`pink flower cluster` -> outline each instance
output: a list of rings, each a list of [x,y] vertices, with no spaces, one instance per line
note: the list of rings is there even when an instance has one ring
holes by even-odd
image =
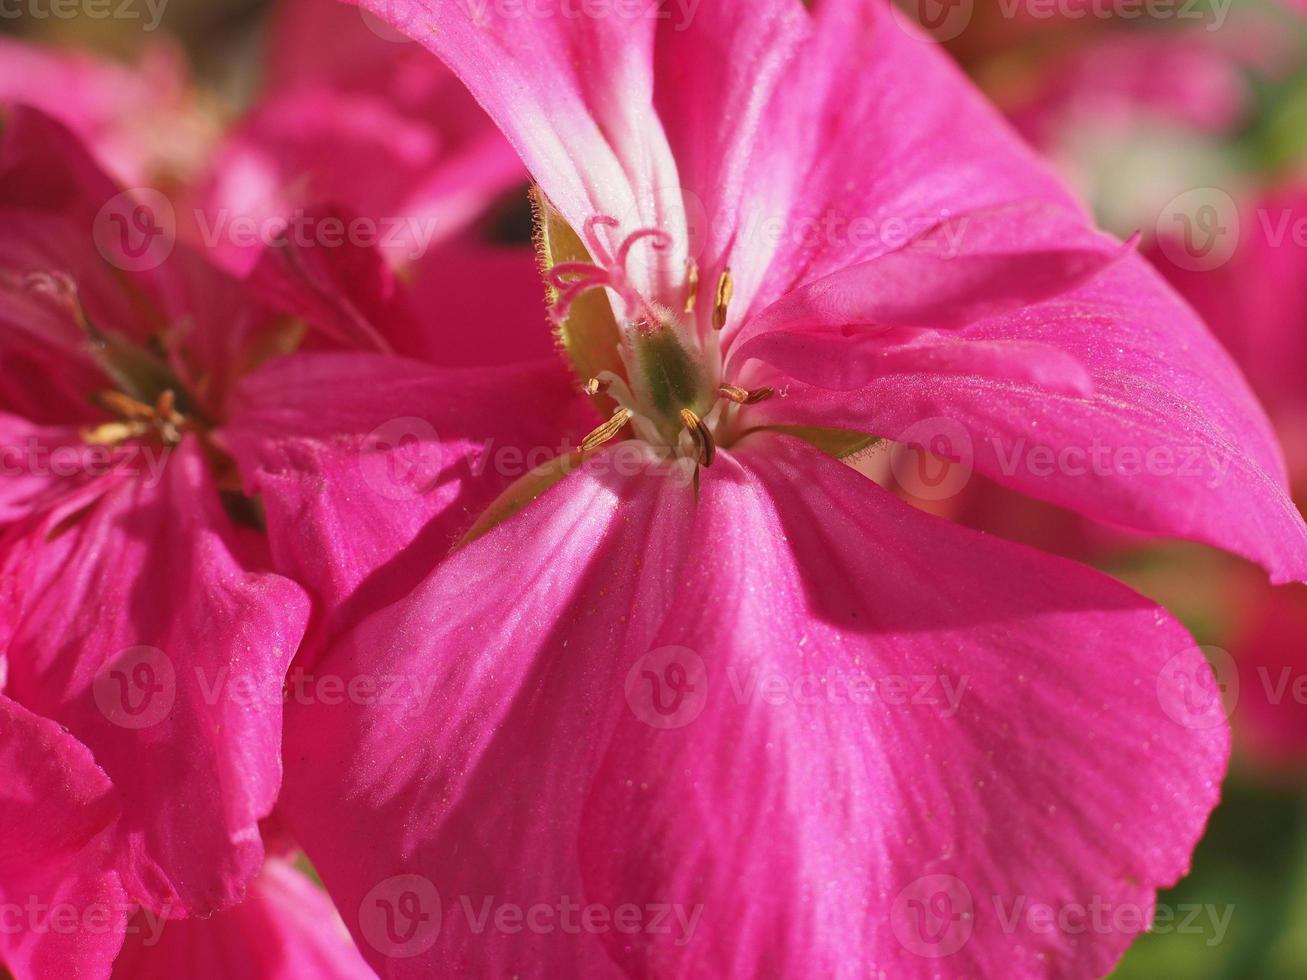
[[[604,16],[468,0],[367,0],[369,32],[355,7],[289,3],[273,36],[262,97],[233,125],[207,118],[172,59],[130,70],[5,41],[0,48],[0,716],[0,963],[15,977],[795,977],[1099,977],[1149,924],[1157,891],[1180,879],[1219,795],[1231,740],[1204,654],[1171,614],[1102,573],[914,509],[849,465],[869,443],[925,448],[1017,492],[1141,534],[1192,539],[1256,562],[1274,582],[1307,581],[1307,536],[1270,423],[1225,349],[1135,247],[1094,230],[1077,201],[942,53],[878,0],[705,2],[683,21],[649,4],[603,5]],[[528,196],[537,250],[493,246],[476,230]],[[1103,465],[1015,465],[1032,445]],[[418,43],[380,35],[387,19]]]

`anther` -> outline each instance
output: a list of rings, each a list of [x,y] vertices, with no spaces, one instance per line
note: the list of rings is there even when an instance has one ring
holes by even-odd
[[[723,383],[718,388],[719,395],[737,404],[744,405],[755,404],[769,399],[774,393],[772,386],[749,390],[734,385]]]
[[[600,447],[612,439],[633,417],[634,413],[631,409],[623,407],[616,410],[611,418],[588,434],[577,449],[581,452],[588,452]]]
[[[704,467],[711,466],[715,459],[716,447],[711,432],[703,421],[689,408],[681,410],[679,414],[683,424],[694,440],[699,452],[699,461]]]
[[[611,385],[611,381],[595,377],[587,380],[584,384],[583,389],[585,394],[592,396],[607,392]]]
[[[683,311],[687,314],[693,313],[697,302],[697,297],[700,280],[699,267],[693,259],[687,259],[687,295]]]
[[[713,313],[713,326],[715,330],[721,330],[725,325],[727,317],[728,308],[733,295],[733,281],[730,270],[728,267],[722,273],[718,281]]]

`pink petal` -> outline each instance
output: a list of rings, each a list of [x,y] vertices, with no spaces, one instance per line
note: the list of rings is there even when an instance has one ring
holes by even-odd
[[[326,894],[286,859],[269,858],[240,905],[202,920],[163,920],[142,912],[132,921],[128,939],[114,967],[113,976],[126,980],[225,980],[234,976],[256,977],[260,980],[370,980],[375,976],[358,952]]]
[[[360,0],[359,5],[427,47],[450,66],[499,126],[552,203],[578,230],[593,214],[609,215],[622,223],[623,234],[649,226],[661,227],[675,242],[662,264],[633,270],[638,284],[653,292],[681,273],[686,245],[686,218],[676,163],[654,105],[654,42],[659,13],[653,6],[614,6],[607,16],[531,16],[531,8],[512,10],[495,5],[421,0],[397,5],[384,0]]]
[[[889,967],[894,975],[1092,976],[1102,974],[1146,923],[1155,889],[1179,878],[1215,799],[1229,744],[1223,717],[1176,715],[1174,672],[1208,670],[1186,633],[1155,606],[1091,571],[965,531],[909,508],[817,451],[773,438],[760,438],[701,474],[700,497],[659,469],[620,475],[608,453],[439,567],[411,596],[362,623],[320,665],[341,679],[398,677],[407,697],[386,708],[301,701],[288,714],[287,814],[374,966],[387,978],[536,969],[565,976],[858,975]],[[810,674],[818,693],[859,671],[875,679],[924,675],[968,683],[952,714],[938,704],[776,704],[736,692],[764,674],[795,683]],[[936,875],[951,875],[974,896],[971,941],[944,961],[921,955],[903,908]],[[994,902],[1105,903],[1138,914],[1089,935],[1037,931],[1022,917],[1005,933]],[[642,686],[646,672],[693,687],[669,714],[658,713]],[[565,929],[561,905],[597,905],[606,929]],[[553,928],[512,930],[512,912],[540,905]],[[349,841],[385,842],[360,854]]]
[[[26,707],[60,722],[89,747],[123,797],[121,868],[134,899],[175,916],[203,914],[237,902],[263,859],[257,821],[270,812],[280,784],[281,683],[307,620],[307,600],[289,580],[244,569],[235,553],[236,534],[222,508],[201,450],[190,437],[174,450],[162,472],[114,473],[9,536],[3,558],[10,675],[8,693]]]
[[[986,211],[970,212],[941,223],[898,250],[845,268],[794,290],[746,322],[732,344],[732,358],[739,363],[751,356],[768,360],[768,337],[777,334],[838,340],[851,327],[958,329],[974,321],[1014,311],[1070,291],[1094,277],[1124,254],[1123,247],[1089,230],[1077,214],[1036,200]],[[837,357],[839,344],[833,344],[830,355]]]
[[[674,590],[673,570],[682,566],[694,507],[687,484],[652,474],[641,456],[608,453],[568,477],[519,515],[443,562],[411,596],[373,616],[341,642],[317,670],[323,676],[368,678],[392,691],[385,706],[329,705],[316,696],[293,699],[287,718],[287,783],[282,801],[288,821],[314,861],[364,954],[383,977],[424,977],[464,972],[498,976],[530,971],[552,976],[619,977],[599,942],[557,930],[529,935],[531,948],[490,926],[479,935],[463,914],[464,903],[478,916],[487,898],[520,905],[584,896],[574,839],[588,782],[616,716],[624,672],[614,651],[651,640]],[[436,881],[445,913],[436,921],[432,890]],[[387,921],[406,899],[412,917]],[[353,789],[343,799],[338,778],[345,773]]]
[[[692,935],[610,935],[609,949],[631,976],[732,975],[1098,977],[1106,972],[1150,918],[1155,889],[1181,877],[1217,795],[1230,743],[1222,715],[1174,715],[1172,672],[1209,670],[1188,635],[1160,609],[1089,569],[971,533],[914,510],[807,446],[773,438],[751,442],[703,483],[689,566],[655,646],[707,664],[696,717],[671,726],[651,709],[675,676],[628,647],[622,665],[646,665],[634,710],[623,714],[594,784],[579,839],[589,898],[602,903],[663,903],[701,914]],[[1034,907],[1087,911],[1095,901],[1111,910],[1103,927],[1041,929]]]
[[[750,251],[746,259],[732,257],[738,312],[756,312],[795,288],[891,251],[949,217],[1026,201],[1076,207],[1046,167],[1032,155],[937,45],[912,36],[882,0],[840,0],[816,5],[809,37],[782,77],[762,122],[747,181],[759,201],[738,247]]]
[[[433,556],[443,555],[500,493],[531,468],[573,447],[598,422],[588,401],[576,393],[558,357],[516,366],[447,370],[395,357],[340,353],[305,353],[274,361],[246,379],[236,400],[238,409],[218,437],[238,462],[249,492],[262,495],[276,566],[322,598],[328,624],[354,621],[359,607],[404,595],[426,571]],[[366,594],[353,596],[366,583]]]
[[[1307,577],[1307,530],[1285,491],[1284,461],[1262,413],[1231,360],[1143,260],[1130,255],[1075,292],[1027,310],[973,324],[958,335],[977,340],[1039,343],[1059,348],[1087,367],[1093,383],[1093,397],[1059,394],[1042,387],[976,376],[917,373],[876,380],[855,392],[834,392],[799,383],[781,384],[778,397],[755,408],[757,415],[777,423],[835,426],[897,439],[944,433],[955,443],[946,455],[1024,493],[1132,529],[1199,540],[1261,562],[1277,582]]]
[[[423,353],[411,355],[442,365],[461,367],[525,362],[559,356],[543,303],[540,271],[534,251],[518,248],[491,248],[467,242],[431,250],[417,265],[410,288],[414,308],[428,312],[423,322]]]
[[[73,50],[43,46],[28,40],[0,38],[0,101],[32,106],[59,119],[90,147],[100,164],[128,186],[148,185],[164,170],[173,170],[186,162],[186,152],[205,135],[196,107],[189,98],[183,53],[178,48],[155,37],[134,64],[128,65]],[[185,138],[179,138],[183,126],[195,127]]]
[[[5,924],[0,933],[0,961],[17,980],[43,980],[47,978],[105,978],[121,945],[131,903],[114,868],[114,833],[120,805],[110,781],[86,747],[57,724],[34,714],[10,699],[0,695],[0,806],[4,811],[5,831],[0,838],[0,901],[5,911]]]
[[[413,353],[416,318],[404,291],[376,248],[343,238],[328,247],[283,227],[279,243],[261,252],[245,282],[274,308],[303,318],[334,344],[359,351]],[[320,227],[331,221],[343,231],[356,217],[338,209],[321,207],[304,213],[311,227]]]

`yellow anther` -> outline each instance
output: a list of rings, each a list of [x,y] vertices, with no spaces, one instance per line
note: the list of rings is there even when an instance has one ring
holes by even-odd
[[[582,452],[589,452],[600,447],[609,441],[630,421],[634,414],[631,409],[623,407],[616,410],[611,418],[587,435],[578,448]]]
[[[768,399],[774,394],[774,388],[766,387],[749,390],[734,385],[723,383],[718,388],[719,395],[737,404],[746,405],[755,404]]]
[[[689,408],[681,410],[679,414],[683,424],[694,440],[699,453],[699,461],[704,467],[711,466],[715,459],[716,448],[714,439],[707,425]]]
[[[715,330],[721,330],[726,322],[728,310],[733,294],[733,281],[729,267],[722,272],[718,282],[713,313],[713,326]]]

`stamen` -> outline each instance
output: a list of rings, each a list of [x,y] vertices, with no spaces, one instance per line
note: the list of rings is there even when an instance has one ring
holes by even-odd
[[[717,286],[713,315],[713,326],[715,330],[722,330],[726,323],[728,308],[733,295],[733,281],[730,269],[726,268],[721,274]]]
[[[98,392],[95,397],[102,407],[119,417],[120,421],[109,422],[82,431],[83,442],[93,445],[116,445],[130,439],[147,437],[155,433],[165,444],[174,445],[180,442],[187,419],[176,409],[176,394],[171,388],[160,393],[153,407],[120,391],[109,390]]]
[[[634,413],[631,409],[623,407],[616,410],[611,418],[587,435],[578,448],[579,452],[589,452],[600,447],[615,437],[620,430],[632,419]]]
[[[105,390],[96,394],[96,400],[107,410],[125,420],[134,421],[149,421],[155,418],[155,409],[121,392],[114,390]]]
[[[584,393],[591,396],[606,392],[611,386],[611,381],[605,380],[595,377],[587,380],[583,387]]]
[[[769,399],[774,393],[772,386],[749,390],[731,384],[723,383],[718,388],[719,395],[737,404],[744,405],[755,404]]]
[[[694,440],[699,452],[699,461],[704,467],[711,466],[715,459],[716,448],[714,439],[709,428],[692,410],[687,408],[681,410],[679,414],[683,424]]]
[[[130,439],[141,437],[147,434],[150,430],[149,424],[144,422],[108,422],[92,428],[82,430],[80,434],[83,442],[89,445],[106,446],[116,446]]]
[[[688,259],[687,264],[687,296],[683,311],[687,314],[693,313],[696,306],[700,278],[699,267],[693,259]]]

